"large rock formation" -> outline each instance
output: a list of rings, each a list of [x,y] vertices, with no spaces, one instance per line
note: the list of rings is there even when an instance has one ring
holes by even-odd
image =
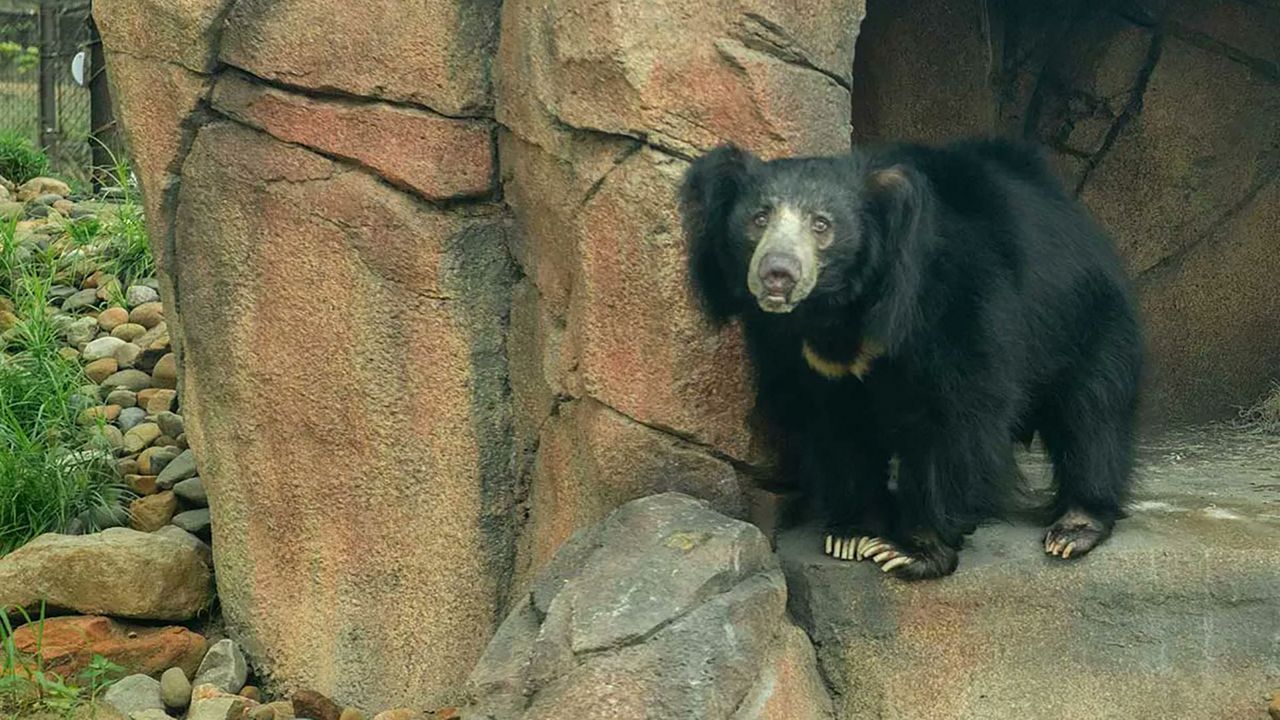
[[[689,158],[725,138],[766,154],[843,150],[849,142],[850,73],[861,2],[810,0],[784,9],[760,0],[725,0],[693,6],[672,0],[636,6],[568,0],[373,2],[230,0],[101,0],[95,5],[117,103],[143,188],[179,372],[186,429],[211,506],[218,585],[228,624],[261,674],[284,689],[306,687],[367,707],[430,706],[450,700],[513,598],[567,537],[631,499],[666,489],[687,491],[738,517],[749,512],[739,473],[764,460],[747,430],[747,376],[736,331],[710,334],[691,304],[683,280],[684,248],[672,195]]]
[[[667,488],[696,492],[728,512],[741,514],[745,507],[736,485],[737,466],[761,460],[747,429],[749,380],[737,330],[711,334],[693,306],[684,281],[685,248],[673,194],[689,158],[724,140],[737,141],[766,156],[803,152],[835,152],[848,148],[851,59],[862,3],[810,0],[785,8],[757,0],[728,0],[693,4],[671,0],[635,5],[567,0],[506,0],[494,74],[505,196],[518,223],[513,248],[524,277],[516,288],[509,343],[520,483],[528,486],[530,525],[521,545],[519,578],[542,565],[575,528],[599,519],[620,502]]]
[[[814,651],[806,635],[785,618],[786,586],[767,539],[753,526],[713,512],[708,505],[681,494],[669,493],[629,502],[601,523],[575,535],[556,555],[503,624],[470,678],[474,702],[461,712],[464,718],[494,720],[627,717],[698,718],[709,720],[819,720],[832,718],[831,701],[816,668]]]
[[[212,506],[220,600],[230,629],[244,644],[261,673],[283,687],[308,686],[368,707],[439,703],[457,687],[500,616],[514,556],[515,531],[504,340],[513,270],[507,251],[507,218],[497,196],[488,65],[496,37],[497,4],[435,0],[410,7],[391,1],[341,7],[342,27],[314,22],[340,10],[326,2],[263,3],[192,0],[180,3],[96,2],[118,106],[142,182],[174,341],[181,355],[181,390],[189,438]]]

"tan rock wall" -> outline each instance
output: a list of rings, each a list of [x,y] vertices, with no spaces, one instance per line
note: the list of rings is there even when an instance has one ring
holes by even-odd
[[[566,538],[631,499],[673,488],[741,518],[750,511],[742,477],[768,461],[748,431],[750,379],[736,328],[712,334],[694,308],[684,277],[685,249],[673,195],[690,158],[728,138],[767,156],[848,148],[852,54],[863,4],[846,0],[609,3],[515,0],[338,3],[331,0],[183,0],[177,3],[100,0],[96,5],[118,104],[141,181],[182,373],[179,382],[187,433],[210,497],[220,607],[258,672],[283,690],[307,687],[363,707],[431,707],[451,700],[508,606]]]
[[[753,0],[627,3],[505,1],[495,70],[496,116],[503,129],[499,144],[505,194],[516,221],[513,253],[524,273],[512,315],[511,379],[516,418],[519,481],[527,488],[529,519],[520,547],[517,577],[523,582],[573,530],[598,521],[621,502],[672,488],[711,500],[721,510],[742,516],[747,508],[738,469],[763,460],[748,431],[750,378],[737,328],[711,333],[692,304],[684,276],[685,248],[673,197],[689,158],[727,139],[767,156],[848,149],[850,60],[862,4],[819,0],[783,4]]]
[[[505,338],[515,268],[508,253],[509,218],[498,198],[488,62],[497,39],[497,4],[435,0],[423,3],[226,2],[138,3],[106,0],[95,4],[118,106],[141,183],[176,346],[181,344],[181,396],[190,440],[210,497],[219,596],[230,631],[244,643],[259,674],[282,690],[310,687],[363,707],[431,706],[449,701],[493,630],[509,594],[516,534]]]

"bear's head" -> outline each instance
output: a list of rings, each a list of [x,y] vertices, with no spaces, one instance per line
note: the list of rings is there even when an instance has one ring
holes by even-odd
[[[733,145],[718,147],[694,162],[685,175],[679,196],[689,252],[691,282],[710,318],[719,324],[754,307],[768,313],[818,312],[856,305],[892,312],[893,297],[905,291],[914,301],[917,255],[906,250],[918,234],[923,202],[923,180],[913,168],[899,164],[879,165],[873,157],[860,155],[790,158],[765,161]]]

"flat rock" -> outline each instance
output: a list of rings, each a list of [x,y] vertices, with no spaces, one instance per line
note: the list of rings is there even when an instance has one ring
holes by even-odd
[[[211,516],[208,508],[200,508],[179,513],[172,518],[173,525],[197,536],[205,537],[209,535],[211,527]]]
[[[19,200],[25,202],[44,195],[52,194],[60,198],[67,197],[71,194],[69,184],[55,178],[40,176],[31,179],[17,187],[17,196]]]
[[[33,653],[40,647],[46,670],[52,670],[67,678],[74,677],[89,666],[96,654],[123,667],[127,673],[153,676],[169,668],[193,673],[208,649],[204,637],[183,627],[156,627],[125,624],[103,616],[66,616],[45,618],[42,628],[38,622],[15,629],[13,636],[14,645],[20,652]]]
[[[190,619],[207,606],[212,594],[211,571],[195,547],[170,538],[123,528],[113,528],[95,534],[78,536],[45,534],[0,559],[0,605],[34,609],[43,598],[53,607],[69,609],[83,614],[106,615],[121,618],[178,621]]]
[[[177,482],[193,477],[197,474],[196,461],[193,452],[189,449],[184,451],[167,464],[157,479],[157,486],[161,489],[172,489]]]
[[[174,485],[173,491],[179,499],[189,506],[201,508],[208,506],[208,499],[203,485],[203,481],[197,476],[181,481]]]
[[[147,675],[141,674],[134,674],[121,679],[109,687],[103,696],[103,701],[122,713],[129,714],[140,711],[153,710],[164,711],[164,705],[161,697],[159,681]]]
[[[936,582],[904,583],[885,576],[873,563],[839,562],[823,555],[818,528],[796,528],[778,536],[778,555],[788,579],[791,613],[815,640],[824,677],[836,693],[840,718],[981,718],[985,720],[1024,720],[1028,718],[1157,718],[1165,720],[1260,717],[1264,693],[1273,686],[1280,657],[1280,525],[1274,488],[1280,437],[1197,431],[1144,440],[1137,453],[1138,494],[1127,518],[1120,520],[1112,537],[1085,557],[1064,562],[1043,553],[1043,528],[1022,522],[990,524],[967,538],[955,574]],[[1051,473],[1039,454],[1018,452],[1023,473],[1033,485],[1049,486]]]
[[[125,389],[137,392],[151,387],[151,378],[147,373],[134,369],[126,369],[113,374],[101,383],[102,387],[108,390]]]

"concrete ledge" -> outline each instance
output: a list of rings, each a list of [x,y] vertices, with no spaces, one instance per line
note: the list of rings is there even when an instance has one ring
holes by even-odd
[[[780,536],[779,551],[789,583],[791,612],[817,644],[820,664],[842,718],[970,718],[988,720],[1136,718],[1235,720],[1265,719],[1266,698],[1280,683],[1280,442],[1236,435],[1194,434],[1166,438],[1143,449],[1138,476],[1144,485],[1133,514],[1101,548],[1078,562],[1053,561],[1041,551],[1039,527],[1002,524],[981,529],[964,549],[957,574],[940,581],[909,585],[886,577],[870,563],[843,563],[821,556],[817,532],[803,528]],[[1032,478],[1046,471],[1042,462],[1028,455],[1023,466]]]

